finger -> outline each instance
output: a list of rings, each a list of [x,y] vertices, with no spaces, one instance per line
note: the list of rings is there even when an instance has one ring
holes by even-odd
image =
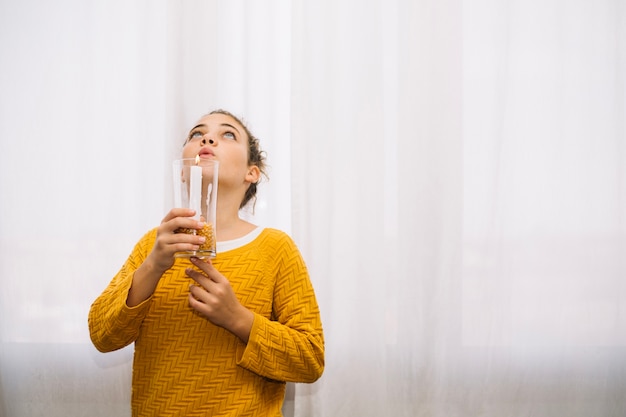
[[[195,213],[195,211],[191,209],[187,208],[172,208],[163,219],[162,222],[163,223],[167,222],[177,217],[193,217]]]
[[[198,299],[194,294],[193,295],[191,291],[190,292],[188,296],[188,302],[190,307],[202,316],[208,319],[210,313],[206,304]]]
[[[195,220],[193,217],[176,217],[162,224],[161,226],[168,231],[176,233],[192,233],[193,230],[200,230],[204,227],[205,223],[204,222]]]
[[[221,275],[215,268],[212,264],[211,259],[202,260],[196,257],[191,257],[190,260],[193,264],[201,270],[206,273],[207,277],[208,277],[214,281],[219,282],[221,281]]]
[[[207,294],[207,292],[206,291],[202,289],[202,287],[196,285],[190,284],[189,287],[189,293],[191,297],[195,300],[203,303],[206,302],[205,298]]]
[[[200,245],[195,244],[191,243],[179,242],[174,242],[163,246],[163,249],[172,254],[179,252],[191,252],[200,250]]]
[[[208,290],[211,280],[206,276],[200,272],[195,270],[191,268],[187,268],[185,271],[186,275],[191,278],[203,288],[208,291]]]
[[[158,234],[157,239],[157,246],[170,250],[179,251],[198,250],[205,241],[206,239],[202,236],[183,233],[163,232]]]
[[[188,295],[189,303],[195,310],[204,314],[207,318],[213,314],[217,311],[218,307],[216,303],[216,298],[209,292],[205,290],[201,287],[194,285],[189,285],[189,293]]]

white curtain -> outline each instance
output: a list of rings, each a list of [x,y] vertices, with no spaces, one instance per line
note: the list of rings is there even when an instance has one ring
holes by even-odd
[[[290,385],[284,411],[286,416],[622,416],[626,414],[626,31],[626,5],[620,0],[474,0],[208,1],[0,0],[0,416],[129,416],[132,347],[100,355],[90,344],[85,320],[89,306],[110,280],[143,232],[157,224],[170,206],[170,161],[178,154],[185,130],[203,113],[220,106],[243,116],[268,151],[271,170],[254,213],[242,213],[258,223],[290,231],[302,250],[318,294],[326,336],[326,372],[317,383]]]

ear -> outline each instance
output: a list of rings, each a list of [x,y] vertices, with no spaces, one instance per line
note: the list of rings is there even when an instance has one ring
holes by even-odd
[[[256,183],[259,181],[261,173],[259,168],[255,165],[248,166],[248,170],[245,177],[245,181],[249,183]]]

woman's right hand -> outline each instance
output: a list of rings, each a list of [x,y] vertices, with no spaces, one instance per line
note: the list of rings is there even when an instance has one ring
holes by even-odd
[[[126,300],[128,307],[133,307],[148,299],[153,293],[162,275],[174,264],[176,252],[190,250],[198,250],[205,238],[201,236],[176,232],[179,228],[196,229],[202,229],[204,223],[193,219],[195,213],[192,209],[173,208],[165,217],[158,228],[155,243],[152,250],[145,260],[134,273],[132,283]]]
[[[200,245],[206,241],[204,237],[197,235],[176,232],[180,229],[191,229],[202,230],[204,223],[193,218],[195,211],[191,209],[181,208],[173,208],[163,219],[160,225],[157,229],[157,233],[154,247],[146,260],[152,264],[155,271],[159,271],[162,274],[173,265],[175,259],[174,256],[176,252],[198,250]]]

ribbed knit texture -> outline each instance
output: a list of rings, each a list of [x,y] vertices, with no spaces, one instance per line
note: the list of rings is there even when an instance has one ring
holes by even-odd
[[[133,274],[152,249],[156,236],[155,229],[146,234],[137,244],[127,261],[102,294],[92,305],[89,315],[89,326],[93,344],[102,352],[117,350],[135,341],[133,371],[132,416],[280,416],[285,390],[285,381],[300,382],[313,382],[322,374],[324,366],[324,344],[319,309],[306,267],[297,248],[289,236],[275,229],[266,229],[253,241],[239,248],[218,254],[212,264],[228,279],[241,303],[256,314],[247,346],[227,331],[214,325],[194,312],[188,305],[189,285],[196,283],[184,274],[185,268],[192,266],[187,259],[177,259],[174,265],[161,279],[152,297],[135,308],[126,307],[126,299]]]

